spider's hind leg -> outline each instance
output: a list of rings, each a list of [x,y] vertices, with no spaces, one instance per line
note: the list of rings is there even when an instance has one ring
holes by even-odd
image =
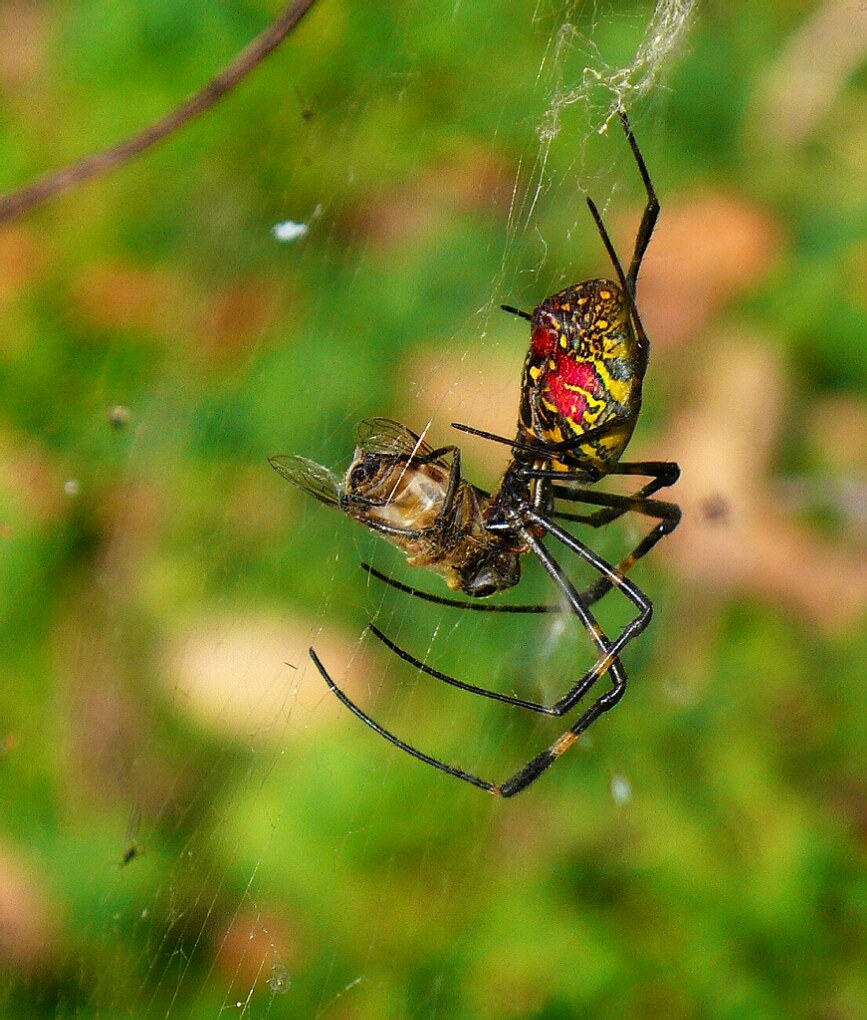
[[[397,737],[370,717],[345,694],[335,683],[313,648],[309,648],[309,656],[329,688],[347,708],[371,729],[392,744],[421,761],[441,771],[494,794],[499,794],[500,790],[496,785],[473,774],[450,765],[421,751]]]
[[[612,708],[619,702],[626,690],[626,675],[616,660],[612,667],[613,687],[604,694],[563,734],[549,747],[528,762],[502,784],[493,783],[467,771],[448,764],[418,749],[402,740],[378,723],[351,700],[335,683],[312,647],[308,654],[329,688],[346,707],[367,726],[390,743],[420,761],[438,770],[497,796],[510,798],[528,787],[555,763],[563,753],[576,743],[578,738],[598,717]]]
[[[505,798],[514,796],[535,781],[544,772],[556,762],[563,753],[576,743],[579,737],[599,716],[612,709],[622,698],[626,690],[626,673],[619,673],[612,669],[613,686],[579,717],[577,721],[550,746],[532,759],[507,780],[495,788],[494,792]]]
[[[574,683],[567,692],[550,705],[504,694],[460,680],[432,667],[393,641],[374,624],[368,625],[373,635],[396,655],[419,672],[463,691],[523,709],[558,718],[568,713],[582,700],[603,676],[610,671],[615,687],[625,686],[626,675],[619,658],[623,648],[647,626],[652,614],[652,604],[640,589],[589,548],[545,518],[528,510],[528,522],[540,527],[580,556],[603,576],[583,592],[578,592],[559,564],[530,529],[520,525],[519,530],[523,540],[533,551],[565,599],[568,607],[562,610],[576,616],[593,640],[600,654],[593,666]],[[613,643],[609,640],[590,609],[590,605],[614,586],[620,588],[639,610],[639,615],[628,624]],[[433,602],[460,608],[475,608],[471,605],[429,595],[396,583],[398,590],[428,598]],[[485,607],[494,610],[528,612],[554,611],[562,607],[530,606]]]

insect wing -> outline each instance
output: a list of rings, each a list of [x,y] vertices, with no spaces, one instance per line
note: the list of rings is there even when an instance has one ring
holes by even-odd
[[[356,441],[359,449],[367,453],[413,457],[424,457],[432,452],[432,447],[405,426],[391,419],[377,417],[361,420],[356,429]]]
[[[312,461],[299,456],[281,456],[269,458],[271,464],[279,474],[292,484],[302,489],[322,502],[335,507],[339,506],[340,481],[331,471]]]

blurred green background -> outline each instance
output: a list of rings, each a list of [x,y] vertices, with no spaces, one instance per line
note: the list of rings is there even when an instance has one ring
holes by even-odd
[[[629,66],[650,22],[651,5],[489,0],[436,4],[321,0],[296,33],[227,100],[140,160],[0,228],[0,1006],[4,1016],[276,1016],[346,1018],[796,1017],[847,1020],[867,1016],[867,832],[864,507],[867,266],[865,13],[857,3],[705,3],[658,85],[629,108],[664,208],[638,292],[654,348],[645,409],[630,455],[680,460],[684,526],[634,572],[658,608],[652,627],[624,656],[633,684],[623,704],[527,793],[503,803],[409,759],[343,711],[305,660],[311,640],[340,682],[384,723],[430,752],[500,781],[563,730],[418,677],[363,634],[369,618],[428,661],[465,679],[529,697],[556,697],[593,657],[587,638],[543,621],[506,622],[421,604],[369,582],[356,564],[365,557],[406,582],[442,590],[349,520],[288,488],[265,458],[295,451],[343,471],[361,417],[387,414],[445,444],[452,419],[508,434],[514,426],[527,325],[498,311],[502,301],[529,309],[560,286],[610,271],[583,200],[588,190],[601,204],[620,251],[627,251],[641,209],[641,187],[616,123],[603,135],[604,87],[566,104],[585,69]],[[276,0],[13,1],[0,4],[0,188],[5,190],[139,130],[203,84],[278,13]],[[504,450],[463,442],[467,476],[489,487],[504,465]],[[639,519],[591,536],[595,547],[616,560],[647,527]],[[514,600],[551,597],[531,564]],[[284,220],[310,223],[306,238],[280,243],[271,228]],[[628,612],[613,597],[600,615],[613,628]]]

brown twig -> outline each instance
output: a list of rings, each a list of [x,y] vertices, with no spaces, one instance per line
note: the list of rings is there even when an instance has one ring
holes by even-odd
[[[316,0],[294,0],[283,13],[200,91],[191,96],[165,117],[133,136],[105,150],[92,154],[41,178],[19,190],[0,196],[0,224],[15,218],[31,208],[71,187],[108,172],[154,145],[208,109],[234,88],[292,32]]]

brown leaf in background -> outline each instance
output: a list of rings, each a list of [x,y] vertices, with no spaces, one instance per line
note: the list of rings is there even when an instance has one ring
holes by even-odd
[[[69,508],[69,496],[64,493],[64,478],[53,458],[37,441],[13,431],[0,432],[0,488],[4,495],[4,504],[0,513],[0,521],[12,514],[21,516],[28,526],[54,525],[59,522]]]
[[[91,326],[109,331],[136,330],[173,342],[189,339],[199,299],[194,289],[171,267],[142,267],[113,262],[89,263],[74,284],[73,295],[78,311]]]
[[[47,264],[46,254],[35,232],[24,227],[8,227],[0,231],[0,308],[29,284],[40,277]],[[15,337],[5,335],[7,331],[0,332],[2,347],[15,347]]]
[[[51,902],[47,894],[48,883],[39,880],[27,865],[9,848],[0,844],[0,966],[20,975],[26,973],[31,974],[47,968],[55,962],[54,958],[59,946],[58,904]]]
[[[672,495],[684,508],[684,522],[667,543],[666,552],[673,569],[691,583],[721,596],[745,591],[797,611],[825,629],[852,626],[867,604],[867,563],[844,544],[829,539],[785,511],[776,497],[772,480],[773,456],[788,409],[787,390],[783,366],[767,338],[732,332],[719,335],[696,373],[690,389],[695,398],[675,421],[668,439],[660,441],[659,448],[682,465],[682,477]]]
[[[171,267],[141,267],[112,262],[88,266],[76,282],[73,292],[78,310],[89,325],[106,331],[133,330],[179,345],[196,354],[222,359],[247,352],[258,344],[263,333],[276,314],[277,297],[273,282],[265,279],[249,279],[209,292]]]
[[[231,917],[226,926],[215,931],[215,965],[237,989],[240,996],[254,986],[268,986],[278,994],[289,990],[293,969],[300,965],[302,935],[299,922],[273,913],[264,916],[259,910],[255,912],[242,910]]]
[[[197,316],[196,335],[201,338],[207,352],[220,359],[246,354],[258,344],[269,323],[274,320],[278,302],[274,286],[270,281],[248,279],[223,289],[205,299],[201,310]],[[285,300],[285,294],[281,292],[281,300]]]
[[[654,346],[661,350],[696,342],[708,324],[725,305],[763,278],[780,257],[782,242],[780,227],[770,214],[741,196],[711,190],[665,205],[642,267],[638,288],[638,302],[643,322]]]
[[[411,238],[440,229],[442,222],[452,216],[475,211],[493,213],[508,206],[513,176],[504,160],[499,159],[495,150],[466,144],[443,158],[435,165],[426,168],[402,185],[383,191],[378,200],[357,212],[353,232],[379,248],[404,247]]]
[[[49,47],[48,30],[52,23],[52,11],[48,5],[20,0],[6,0],[0,7],[0,79],[7,89],[34,79],[42,70]]]

